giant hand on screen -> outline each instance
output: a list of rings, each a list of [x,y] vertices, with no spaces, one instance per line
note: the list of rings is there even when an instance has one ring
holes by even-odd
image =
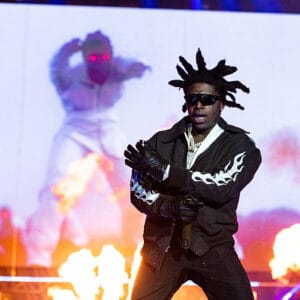
[[[80,50],[81,50],[81,40],[78,38],[74,38],[63,45],[60,50],[60,54],[65,57],[68,57],[72,55]]]
[[[119,81],[122,81],[127,80],[133,78],[138,78],[142,77],[147,70],[151,72],[151,67],[145,63],[141,61],[137,61],[137,60],[120,57],[115,57],[112,63],[112,76]]]
[[[134,62],[129,66],[127,71],[126,74],[128,78],[132,78],[134,77],[138,78],[142,77],[145,71],[147,70],[151,70],[150,66],[147,65],[141,62]]]
[[[157,180],[161,182],[163,179],[164,173],[169,163],[164,159],[145,142],[144,141],[140,141],[136,144],[136,148],[131,145],[128,145],[127,150],[125,150],[124,154],[126,158],[125,160],[125,164],[130,167],[134,169],[139,170],[148,174]]]

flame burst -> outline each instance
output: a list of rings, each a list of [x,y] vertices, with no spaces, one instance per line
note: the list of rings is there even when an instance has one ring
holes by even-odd
[[[59,275],[68,281],[71,282],[77,295],[78,295],[78,299],[94,300],[99,290],[99,281],[96,271],[95,273],[97,263],[96,258],[92,254],[90,250],[86,249],[81,249],[81,250],[70,255],[65,263],[60,267],[59,271]]]
[[[78,298],[73,292],[73,291],[65,289],[62,289],[58,287],[50,287],[49,289],[48,287],[47,296],[50,297],[52,298],[50,299],[59,300],[78,300]]]
[[[98,276],[100,285],[103,290],[102,300],[117,300],[124,296],[124,284],[128,282],[128,275],[125,271],[125,260],[121,253],[115,249],[113,245],[104,245],[100,254],[97,260],[97,265],[99,269],[99,274]]]
[[[99,155],[95,153],[91,153],[82,159],[74,161],[69,164],[67,172],[67,176],[61,180],[57,184],[52,187],[52,191],[60,200],[58,203],[58,207],[59,211],[66,214],[76,202],[80,196],[84,193],[89,182],[97,168],[101,167],[103,169],[107,171],[112,171],[113,167],[113,163],[104,157]]]
[[[127,300],[130,300],[131,298],[133,288],[135,279],[137,275],[139,267],[141,263],[142,259],[142,257],[140,253],[143,245],[143,242],[140,242],[137,247],[136,252],[135,250],[132,266],[131,264],[130,279],[128,285],[128,289]]]
[[[95,300],[102,290],[102,300],[118,300],[124,296],[124,286],[128,281],[128,275],[125,270],[125,260],[121,253],[111,245],[104,245],[101,252],[98,257],[93,256],[90,250],[86,249],[82,249],[79,251],[71,254],[63,265],[59,269],[59,275],[67,281],[71,283],[74,289],[75,293],[69,290],[56,288],[57,287],[48,289],[48,295],[52,296],[53,300]]]
[[[300,274],[300,255],[299,257],[300,249],[300,224],[295,224],[290,227],[282,230],[276,235],[275,240],[273,247],[274,257],[269,264],[271,268],[272,272],[272,278],[277,279],[286,284],[289,282],[288,277],[289,273],[294,272]]]

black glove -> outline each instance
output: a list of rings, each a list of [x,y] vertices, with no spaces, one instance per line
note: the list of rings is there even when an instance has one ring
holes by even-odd
[[[168,198],[164,200],[160,206],[159,211],[159,213],[163,216],[167,218],[171,218],[182,221],[184,223],[192,223],[195,219],[197,217],[199,206],[200,208],[203,204],[202,202],[196,201],[190,195],[186,195],[188,196],[180,197]]]
[[[140,171],[133,169],[132,172],[132,177],[134,181],[139,183],[139,185],[143,186],[144,189],[149,190],[154,190],[154,187],[156,182],[152,177],[147,174],[146,174],[141,171]]]
[[[161,157],[158,153],[151,148],[148,144],[143,141],[139,141],[136,145],[136,149],[132,145],[128,145],[127,150],[125,150],[124,155],[126,157],[125,164],[134,169],[147,173],[155,179],[160,182],[162,181],[164,173],[169,163]]]

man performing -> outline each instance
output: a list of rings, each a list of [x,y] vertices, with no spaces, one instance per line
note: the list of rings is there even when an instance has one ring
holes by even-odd
[[[147,142],[139,141],[135,147],[128,145],[125,155],[125,163],[133,169],[131,181],[131,201],[138,210],[146,215],[144,231],[144,244],[142,250],[143,261],[138,272],[131,299],[158,300],[170,299],[184,282],[191,280],[203,289],[209,300],[254,300],[248,277],[235,252],[233,236],[238,227],[236,211],[241,191],[253,178],[261,162],[261,153],[243,129],[230,125],[220,116],[224,106],[243,108],[235,99],[234,93],[239,89],[247,93],[249,89],[239,81],[227,81],[224,77],[235,72],[237,68],[225,64],[225,60],[221,60],[214,69],[208,69],[199,48],[196,55],[197,70],[180,55],[179,59],[183,67],[177,65],[177,70],[182,80],[170,80],[169,84],[183,89],[185,101],[183,111],[189,113],[169,130],[157,132]]]

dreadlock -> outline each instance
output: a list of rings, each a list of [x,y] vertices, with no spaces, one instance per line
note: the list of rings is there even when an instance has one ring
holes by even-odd
[[[173,80],[169,81],[169,84],[175,87],[183,88],[185,93],[187,87],[194,83],[199,82],[204,82],[209,84],[214,85],[221,95],[223,104],[229,107],[236,107],[243,110],[245,108],[237,103],[234,94],[238,88],[244,92],[248,93],[250,92],[249,88],[239,81],[226,81],[223,77],[231,74],[237,71],[237,68],[233,66],[229,66],[225,64],[225,60],[221,60],[213,69],[208,70],[206,67],[206,63],[199,48],[198,49],[196,55],[196,63],[199,70],[195,70],[191,64],[183,57],[179,55],[179,60],[184,68],[178,65],[176,67],[178,73],[183,80]],[[186,109],[186,104],[185,103],[182,108],[185,113]]]

